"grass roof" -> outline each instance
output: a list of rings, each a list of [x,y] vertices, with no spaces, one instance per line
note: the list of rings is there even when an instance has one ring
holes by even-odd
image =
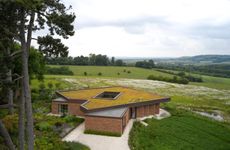
[[[164,97],[147,92],[129,88],[123,87],[106,87],[104,88],[86,89],[82,90],[70,91],[59,92],[59,93],[69,99],[77,99],[88,100],[88,102],[83,105],[86,109],[91,110],[89,109],[94,109],[107,107],[111,107],[113,106],[127,104],[139,102],[143,102],[162,99],[166,97]],[[99,98],[95,98],[95,96],[105,91],[110,92],[119,92],[121,93],[117,98],[112,100],[110,99]]]

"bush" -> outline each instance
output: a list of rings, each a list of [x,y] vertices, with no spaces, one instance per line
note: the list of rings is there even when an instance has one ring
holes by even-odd
[[[84,72],[84,76],[87,76],[87,72]]]
[[[121,133],[112,132],[102,131],[89,130],[85,130],[84,132],[85,134],[89,134],[102,135],[111,136],[120,137],[121,135]]]
[[[119,71],[117,74],[118,75],[120,75]]]
[[[185,78],[180,78],[182,77],[178,78],[177,76],[173,76],[173,78],[164,77],[160,76],[158,76],[150,75],[146,78],[150,80],[155,80],[168,82],[175,83],[183,84],[187,84],[190,82]]]
[[[103,74],[100,72],[99,71],[98,76],[101,76]]]
[[[74,75],[74,73],[67,67],[47,67],[47,71],[46,72],[47,74],[62,75]]]
[[[130,72],[132,71],[127,71],[128,74],[132,73]]]
[[[48,122],[41,122],[37,124],[36,123],[35,127],[37,130],[42,131],[49,131],[53,128],[52,127]]]
[[[67,123],[75,122],[79,122],[80,123],[84,121],[84,119],[83,118],[79,118],[72,115],[68,115],[64,117],[64,121]]]

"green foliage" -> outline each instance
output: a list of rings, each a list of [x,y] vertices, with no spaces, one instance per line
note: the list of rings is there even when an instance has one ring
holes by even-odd
[[[118,66],[125,66],[125,62],[124,64],[123,60],[119,59],[115,61],[115,65]]]
[[[69,150],[90,150],[90,148],[80,143],[76,142],[64,142],[64,144],[68,146]]]
[[[167,70],[159,69],[156,70],[158,71],[170,74],[181,77],[182,78],[184,78],[191,82],[203,82],[202,78],[200,75],[199,77],[196,75],[186,74],[185,72],[181,71],[180,72]]]
[[[18,128],[18,115],[9,115],[5,116],[2,120],[6,128],[11,134],[15,134]]]
[[[52,127],[48,122],[41,122],[37,124],[36,124],[35,128],[40,131],[49,131],[53,128]]]
[[[102,76],[102,73],[100,72],[99,71],[98,76]]]
[[[122,60],[116,60],[116,62],[114,57],[112,57],[111,60],[110,60],[107,55],[97,54],[99,55],[93,54],[88,55],[90,56],[79,56],[72,58],[74,57],[64,57],[66,58],[59,57],[53,58],[49,57],[46,59],[48,64],[55,65],[79,65],[86,66],[90,65],[97,66],[105,66],[112,65],[123,66],[124,64]]]
[[[79,118],[73,115],[68,115],[64,117],[64,121],[68,123],[72,122],[77,123],[75,122],[81,123],[85,120],[83,118]]]
[[[149,61],[143,60],[145,61],[137,61],[135,65],[135,67],[146,68],[146,69],[150,69],[155,67],[154,61],[152,60],[147,60]]]
[[[148,149],[168,149],[172,150],[185,149],[207,149],[211,150],[222,149],[228,149],[230,146],[229,140],[230,136],[230,130],[229,125],[210,120],[204,117],[199,116],[186,111],[181,110],[171,109],[172,116],[168,118],[162,120],[148,119],[144,121],[150,124],[146,127],[142,125],[138,122],[135,122],[132,129],[130,133],[129,143],[131,150]]]
[[[47,71],[46,74],[63,75],[73,75],[73,72],[67,67],[47,67]]]
[[[187,84],[190,82],[185,78],[178,78],[177,76],[173,76],[173,78],[164,77],[160,76],[149,75],[147,78],[147,79],[152,80],[156,80],[168,82],[175,83],[183,84]]]
[[[100,135],[111,136],[120,137],[121,135],[121,133],[112,132],[102,131],[89,130],[85,130],[84,133],[87,134],[91,134]]]
[[[87,76],[87,72],[84,72],[84,76]]]

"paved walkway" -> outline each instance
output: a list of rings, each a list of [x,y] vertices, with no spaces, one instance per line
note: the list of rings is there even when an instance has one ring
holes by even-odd
[[[122,136],[121,137],[117,137],[103,136],[98,135],[84,134],[83,131],[84,133],[85,124],[83,123],[81,124],[65,137],[61,140],[66,141],[74,141],[82,143],[90,147],[91,149],[92,150],[130,150],[128,145],[128,141],[129,133],[132,127],[134,119],[131,119],[126,127],[124,132]]]

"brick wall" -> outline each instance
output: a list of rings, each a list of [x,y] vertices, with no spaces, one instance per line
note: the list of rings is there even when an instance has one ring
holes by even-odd
[[[84,112],[81,111],[80,108],[81,103],[69,103],[55,102],[53,100],[51,108],[51,112],[54,114],[59,114],[58,109],[58,105],[61,104],[68,104],[68,114],[82,116],[84,116]]]
[[[122,121],[123,125],[122,126],[122,130],[123,132],[125,128],[129,121],[130,117],[130,113],[129,109],[128,109],[123,116]]]
[[[73,115],[84,116],[84,112],[81,111],[80,107],[81,103],[69,103],[68,106],[68,110],[69,114]]]
[[[51,108],[51,112],[54,114],[59,114],[58,109],[58,105],[61,104],[68,104],[66,103],[56,102],[52,101]]]
[[[141,106],[137,107],[136,110],[136,117],[142,117],[152,115],[160,113],[159,112],[159,103],[157,104],[149,105]]]
[[[104,131],[111,132],[122,133],[122,118],[116,118],[102,117],[98,117],[86,116],[85,119],[85,129],[88,130]]]

